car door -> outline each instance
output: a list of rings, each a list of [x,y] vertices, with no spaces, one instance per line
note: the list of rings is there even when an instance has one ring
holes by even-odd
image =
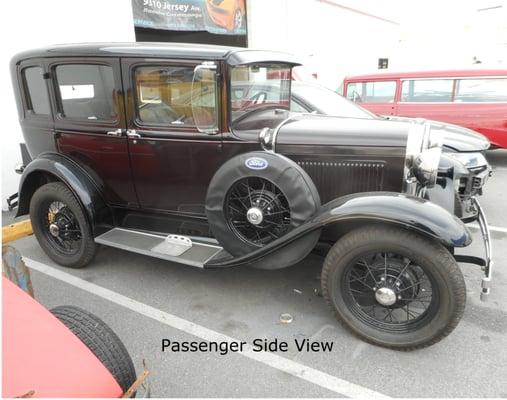
[[[52,81],[51,89],[55,112],[54,122],[55,140],[59,152],[68,156],[86,170],[101,189],[108,203],[115,206],[130,207],[137,207],[138,203],[132,180],[126,134],[126,125],[122,93],[122,85],[119,58],[87,58],[54,59],[49,65],[50,76]]]
[[[374,81],[349,82],[347,85],[347,98],[355,102],[359,105],[376,114],[386,116],[395,115],[396,107],[395,101],[397,88],[397,80],[377,80]]]
[[[135,185],[141,208],[181,213],[203,215],[207,189],[210,181],[216,171],[222,164],[222,135],[216,132],[212,134],[200,132],[192,114],[192,85],[194,68],[202,62],[193,60],[175,61],[136,58],[138,59],[122,59],[122,71],[124,79],[124,86],[128,87],[127,98],[127,109],[129,148]],[[199,100],[206,104],[201,108],[208,109],[209,113],[218,113],[216,90],[215,94],[203,95]]]

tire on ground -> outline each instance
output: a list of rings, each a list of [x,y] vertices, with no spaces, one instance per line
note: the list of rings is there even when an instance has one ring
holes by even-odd
[[[123,343],[108,325],[95,315],[78,307],[72,306],[59,306],[52,309],[51,313],[57,318],[83,342],[102,363],[113,376],[124,393],[135,382],[136,378],[135,369],[131,358]]]
[[[222,246],[233,256],[241,256],[247,254],[261,247],[245,241],[234,232],[229,225],[225,213],[225,201],[230,188],[239,180],[249,177],[259,177],[267,180],[274,184],[282,191],[288,202],[290,210],[290,224],[289,231],[304,223],[315,214],[321,204],[318,192],[313,182],[306,172],[295,162],[281,155],[261,151],[242,154],[230,159],[216,172],[209,185],[206,200],[206,213],[212,233]],[[261,169],[253,169],[247,165],[247,160],[261,158],[265,163]],[[314,246],[318,238],[318,234],[308,235],[308,240],[312,240]]]
[[[63,182],[51,182],[40,187],[36,190],[31,199],[29,211],[33,230],[39,244],[48,256],[57,263],[64,266],[74,268],[80,268],[85,266],[94,258],[96,251],[96,245],[94,241],[91,228],[84,211],[81,205],[69,188]],[[46,228],[42,224],[43,213],[47,212],[46,206],[55,201],[59,201],[67,205],[77,220],[81,229],[82,241],[81,247],[77,253],[72,255],[68,255],[60,252],[49,243],[44,232]]]
[[[329,252],[324,262],[321,278],[323,296],[328,304],[332,309],[339,322],[357,336],[370,343],[393,349],[406,351],[426,347],[438,342],[452,332],[459,322],[464,312],[466,300],[466,290],[464,278],[455,260],[448,250],[438,243],[420,235],[399,228],[386,226],[366,226],[349,232],[336,242]],[[393,333],[374,328],[358,319],[346,304],[341,286],[341,280],[349,264],[361,254],[379,251],[401,254],[415,261],[420,266],[424,265],[425,272],[432,275],[438,291],[438,309],[436,314],[424,325],[414,331]]]

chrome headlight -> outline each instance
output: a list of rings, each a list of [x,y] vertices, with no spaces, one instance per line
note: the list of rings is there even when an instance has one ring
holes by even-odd
[[[425,187],[430,188],[435,185],[437,180],[438,170],[439,165],[442,151],[441,147],[433,147],[428,149],[424,150],[415,158],[413,166],[413,171],[414,175],[420,184]]]
[[[472,153],[458,153],[450,152],[445,154],[455,160],[460,162],[465,167],[468,169],[474,169],[480,167],[487,166],[489,165],[486,159],[483,154],[478,152]]]

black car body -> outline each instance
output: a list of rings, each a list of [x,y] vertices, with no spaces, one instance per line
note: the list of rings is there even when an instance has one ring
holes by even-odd
[[[485,218],[476,199],[484,183],[471,168],[460,168],[452,158],[442,157],[442,129],[430,122],[381,119],[368,114],[342,117],[291,112],[291,68],[299,63],[293,56],[283,53],[209,46],[138,44],[65,45],[22,53],[12,60],[12,74],[23,133],[32,162],[25,166],[20,185],[18,215],[30,213],[35,234],[45,252],[57,262],[70,267],[84,267],[93,257],[98,243],[203,268],[218,268],[247,265],[265,269],[284,268],[304,258],[319,241],[332,245],[322,272],[323,293],[339,319],[363,339],[392,348],[415,348],[429,345],[447,335],[458,322],[464,307],[464,283],[455,260],[477,263],[486,269],[483,292],[488,293],[491,267],[489,235]],[[471,244],[471,236],[456,208],[470,208],[467,220],[477,219],[482,229],[487,253],[485,258],[455,255],[455,249]],[[420,296],[431,292],[431,302],[414,317],[408,307],[426,303]],[[271,89],[269,98],[244,88],[265,86]],[[441,187],[437,205],[427,193]],[[399,313],[407,316],[404,322],[393,322]],[[355,253],[369,243],[368,254]],[[372,302],[380,311],[367,314]],[[407,247],[399,247],[401,234]],[[371,290],[355,297],[367,287]]]

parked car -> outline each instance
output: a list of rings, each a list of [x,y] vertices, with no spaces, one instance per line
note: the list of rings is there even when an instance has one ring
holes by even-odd
[[[81,397],[85,398],[98,397],[106,398],[119,397],[130,388],[136,379],[134,366],[125,346],[109,326],[96,316],[80,308],[72,306],[60,306],[49,311],[12,282],[2,276],[2,394],[4,398],[25,397],[53,397],[68,398]]]
[[[208,14],[213,22],[217,25],[227,29],[229,31],[236,31],[243,28],[245,21],[245,0],[206,0],[206,3]]]
[[[441,140],[449,128],[419,120],[407,121],[294,113],[290,112],[291,70],[299,61],[285,53],[197,45],[138,43],[68,45],[28,51],[14,57],[11,66],[22,130],[32,161],[25,168],[20,182],[18,216],[29,213],[37,240],[49,257],[63,266],[81,268],[93,260],[98,243],[201,268],[253,267],[265,269],[287,268],[303,259],[319,241],[333,245],[322,267],[322,292],[337,318],[350,330],[367,341],[395,349],[412,349],[431,345],[450,333],[461,318],[465,304],[465,285],[457,260],[484,266],[483,293],[488,294],[492,268],[491,245],[486,219],[477,199],[488,176],[476,175],[472,165],[463,165],[460,152],[449,158],[447,168],[439,170],[442,156]],[[470,245],[472,236],[463,221],[455,216],[455,206],[471,207],[467,220],[476,220],[481,228],[486,253],[484,257],[459,255],[457,249]],[[251,98],[248,90],[237,90],[247,82],[254,88],[265,83],[278,89],[267,98]],[[425,199],[426,191],[438,186],[443,190],[437,203]],[[474,160],[481,170],[490,168],[478,154]],[[455,187],[463,194],[456,200]]]
[[[454,70],[450,71],[434,71],[374,74],[345,77],[343,85],[343,95],[367,109],[379,115],[413,117],[421,117],[450,123],[466,127],[483,134],[497,147],[507,147],[507,70]]]

